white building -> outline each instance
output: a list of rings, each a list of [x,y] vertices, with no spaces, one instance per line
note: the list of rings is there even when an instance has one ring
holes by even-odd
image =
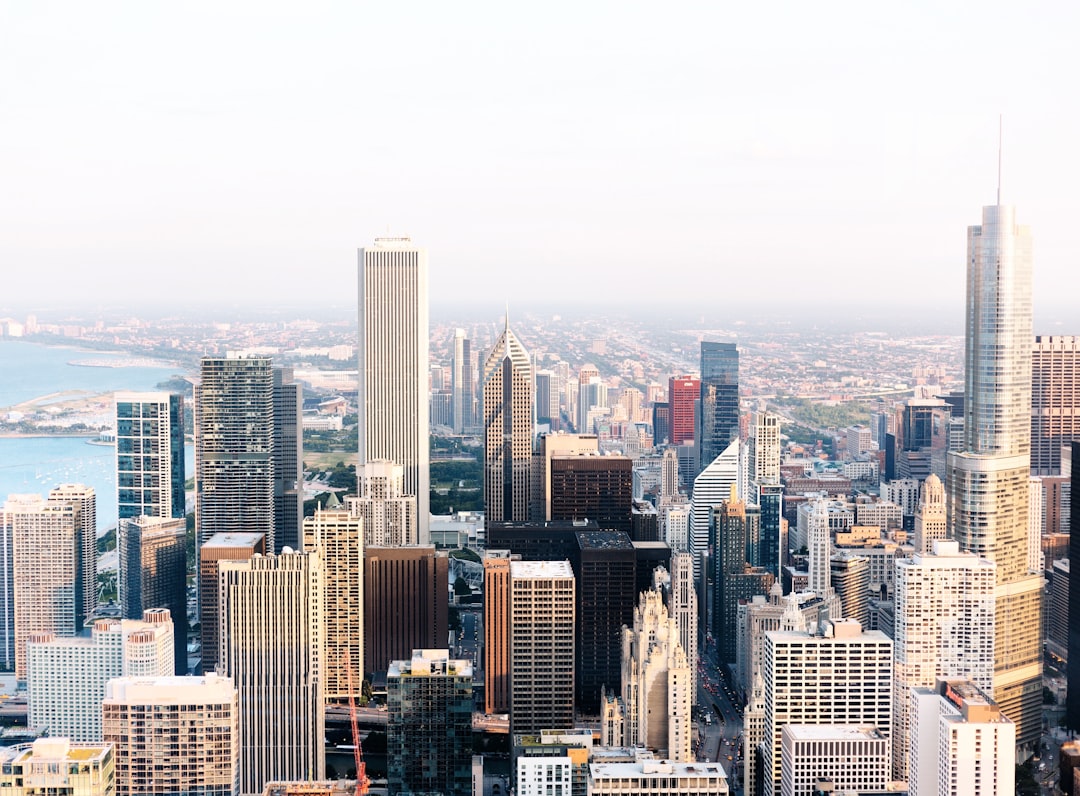
[[[710,523],[714,507],[732,499],[732,487],[737,485],[739,479],[740,457],[740,445],[737,439],[731,442],[725,450],[704,468],[694,481],[691,511],[689,550],[694,556],[695,575],[700,575],[703,557],[708,553]]]
[[[416,496],[404,493],[404,468],[399,464],[385,460],[369,460],[359,468],[359,495],[346,497],[346,506],[353,516],[363,518],[364,547],[397,547],[419,543],[418,502]]]
[[[812,796],[819,781],[829,781],[839,793],[885,791],[889,780],[890,762],[890,744],[888,736],[875,728],[840,725],[790,725],[783,725],[781,741],[781,795],[786,796]]]
[[[683,498],[681,502],[671,502],[664,505],[659,509],[659,535],[669,546],[674,551],[689,551],[690,537],[691,502]]]
[[[7,796],[38,796],[42,794],[63,794],[67,796],[112,796],[116,795],[113,748],[108,744],[73,744],[67,738],[51,737],[38,739],[31,744],[0,748],[0,791]]]
[[[686,655],[691,672],[696,674],[698,662],[698,607],[693,568],[693,557],[689,552],[672,550],[670,564],[670,592],[667,609],[677,622],[679,629],[679,640]],[[697,694],[695,689],[690,696],[696,702]]]
[[[1016,725],[1003,714],[998,705],[967,680],[941,680],[932,688],[916,688],[911,691],[912,737],[908,783],[910,796],[1011,796],[1015,793]]]
[[[359,249],[359,410],[359,464],[380,460],[391,461],[403,467],[403,492],[416,498],[418,522],[418,544],[428,544],[429,488],[429,338],[428,257],[426,249],[415,247],[408,237],[396,238],[377,238],[372,247]]]
[[[832,538],[829,520],[828,500],[817,500],[813,504],[808,515],[807,530],[808,564],[808,590],[824,598],[830,596],[832,592],[830,566]]]
[[[144,620],[116,619],[99,620],[95,623],[90,637],[60,637],[47,633],[31,635],[27,647],[28,724],[55,737],[65,737],[81,742],[98,742],[102,740],[101,706],[109,679],[125,676],[171,676],[174,672],[174,628],[167,610],[152,609],[144,612]]]
[[[113,744],[116,763],[116,790],[117,794],[198,793],[207,796],[235,796],[239,788],[239,709],[237,692],[230,679],[208,674],[201,677],[127,677],[110,680],[102,706],[103,741]]]
[[[956,541],[936,541],[931,555],[917,553],[910,558],[897,559],[896,565],[895,625],[893,637],[895,642],[894,721],[893,736],[895,743],[894,776],[901,780],[906,778],[907,754],[910,743],[910,689],[917,687],[932,687],[938,678],[968,678],[988,692],[993,688],[995,616],[995,587],[996,565],[971,553],[960,553]]]
[[[569,756],[522,756],[517,759],[517,786],[514,792],[519,796],[573,796],[572,783],[573,762]]]
[[[914,515],[919,503],[920,485],[918,480],[914,478],[905,478],[891,480],[881,486],[881,497],[885,500],[899,505],[904,515],[909,516]]]
[[[720,796],[729,792],[725,770],[717,763],[675,763],[664,760],[646,760],[635,762],[590,763],[589,768],[588,793],[592,795],[611,794],[642,796],[665,796],[669,794],[681,796]]]
[[[944,485],[936,474],[931,474],[923,483],[919,503],[914,515],[914,546],[917,551],[924,553],[932,553],[934,541],[947,539],[948,529],[946,506],[946,495]]]
[[[763,780],[765,795],[780,794],[782,728],[789,724],[830,725],[850,725],[875,728],[887,736],[892,725],[892,641],[879,631],[864,632],[858,622],[850,619],[819,623],[816,633],[780,630],[766,633],[764,676],[765,731],[761,749],[764,760]]]

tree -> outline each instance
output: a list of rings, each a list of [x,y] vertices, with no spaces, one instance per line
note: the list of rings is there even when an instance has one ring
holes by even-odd
[[[463,577],[458,576],[454,583],[454,592],[456,596],[467,596],[472,594],[471,588],[467,582]]]

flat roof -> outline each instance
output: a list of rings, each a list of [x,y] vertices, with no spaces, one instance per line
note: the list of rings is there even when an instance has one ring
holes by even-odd
[[[681,777],[692,776],[717,778],[726,780],[727,774],[723,767],[718,763],[689,762],[684,763],[661,760],[652,760],[641,762],[609,763],[594,763],[589,766],[591,778],[624,778],[628,777],[641,778]]]
[[[255,532],[222,532],[213,534],[201,547],[250,547],[256,544],[264,534]]]
[[[511,560],[510,564],[511,570],[511,577],[525,579],[554,578],[573,578],[574,574],[569,561],[519,561]]]
[[[874,727],[863,727],[848,725],[803,725],[793,724],[783,726],[782,732],[797,740],[884,740],[884,736]]]

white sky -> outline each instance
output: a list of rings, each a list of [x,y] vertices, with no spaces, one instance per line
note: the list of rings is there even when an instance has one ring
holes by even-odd
[[[355,249],[382,233],[407,234],[430,249],[432,304],[474,299],[494,302],[568,298],[604,305],[649,300],[739,301],[748,292],[791,300],[962,302],[965,229],[995,197],[998,113],[1005,113],[1004,195],[1036,235],[1036,302],[1080,294],[1074,229],[1080,214],[1079,14],[1075,3],[673,2],[420,3],[52,2],[0,0],[0,306],[52,300],[192,300],[210,290],[231,292],[240,304],[327,300],[355,290]]]

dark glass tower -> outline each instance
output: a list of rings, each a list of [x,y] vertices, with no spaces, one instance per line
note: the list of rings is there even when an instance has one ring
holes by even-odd
[[[735,344],[701,341],[700,418],[699,431],[699,460],[703,469],[725,450],[731,441],[739,432],[739,355]]]
[[[1078,564],[1074,567],[1070,567],[1068,607],[1068,651],[1066,713],[1066,726],[1073,731],[1080,731],[1080,620],[1080,557],[1080,499],[1072,497],[1070,514],[1069,560]],[[1077,497],[1080,484],[1080,442],[1071,442],[1068,450],[1071,451],[1070,463],[1071,473],[1071,495]]]

